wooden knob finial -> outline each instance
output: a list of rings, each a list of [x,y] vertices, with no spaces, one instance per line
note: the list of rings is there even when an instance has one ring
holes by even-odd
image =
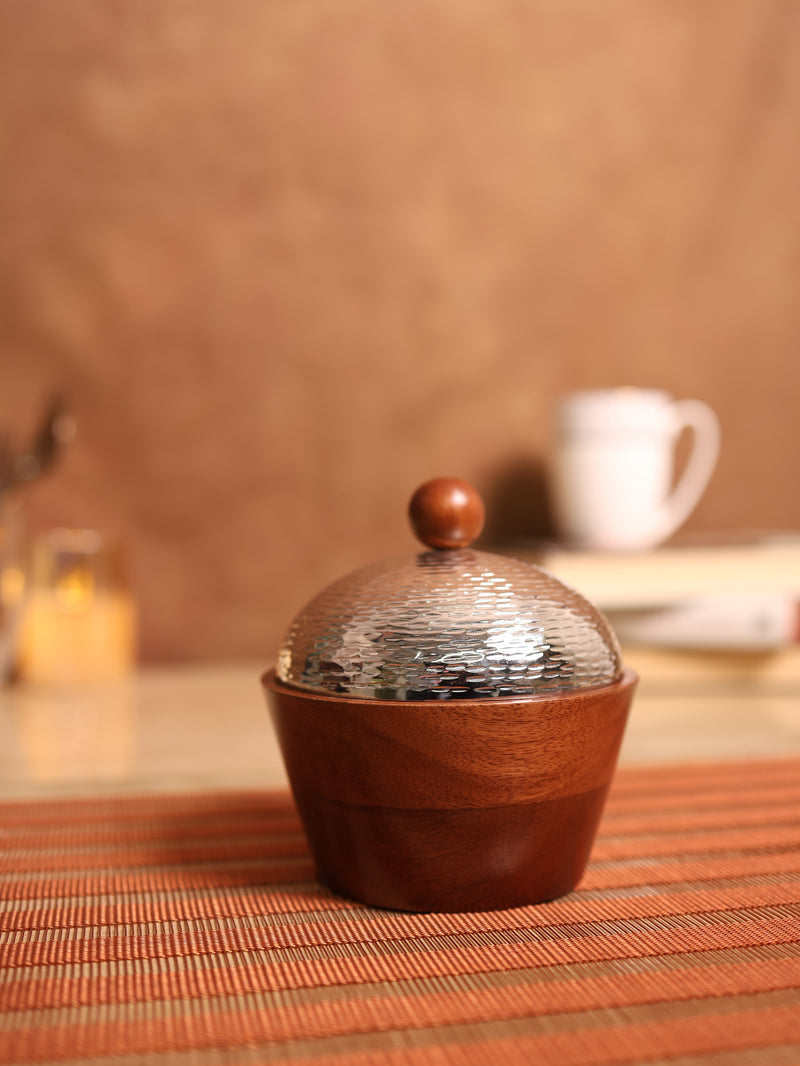
[[[409,516],[416,535],[427,546],[439,549],[449,549],[466,547],[478,537],[483,528],[485,513],[483,502],[478,492],[467,482],[456,478],[442,477],[430,480],[418,488],[412,497],[409,506]]]

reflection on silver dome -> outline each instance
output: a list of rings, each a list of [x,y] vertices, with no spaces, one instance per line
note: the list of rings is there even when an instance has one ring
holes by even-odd
[[[453,551],[430,551],[365,567],[328,586],[300,612],[289,629],[279,655],[277,674],[281,681],[308,690],[354,698],[412,700],[503,698],[568,691],[612,682],[620,673],[620,652],[607,620],[586,600],[542,569],[520,561],[468,549]]]

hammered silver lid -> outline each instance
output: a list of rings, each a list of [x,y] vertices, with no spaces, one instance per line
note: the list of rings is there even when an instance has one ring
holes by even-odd
[[[287,633],[278,656],[277,678],[284,683],[308,691],[361,699],[422,701],[427,700],[508,698],[563,693],[614,682],[621,673],[620,649],[607,620],[583,597],[538,566],[467,547],[483,526],[483,505],[473,487],[455,479],[436,479],[419,488],[409,507],[415,530],[431,550],[366,566],[329,585],[296,616]]]

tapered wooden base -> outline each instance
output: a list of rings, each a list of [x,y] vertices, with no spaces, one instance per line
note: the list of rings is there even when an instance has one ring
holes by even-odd
[[[409,911],[464,911],[508,908],[552,899],[574,889],[583,874],[615,766],[636,678],[627,670],[620,682],[563,696],[528,699],[418,703],[343,699],[293,690],[268,673],[263,680],[294,796],[320,876],[334,891],[368,904]]]

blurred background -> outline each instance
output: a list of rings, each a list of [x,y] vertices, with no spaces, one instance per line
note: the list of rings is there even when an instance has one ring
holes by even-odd
[[[0,21],[0,424],[18,441],[30,433],[54,389],[63,391],[79,431],[55,469],[20,495],[28,528],[87,527],[118,533],[130,552],[144,660],[271,659],[289,618],[322,584],[364,562],[413,549],[404,506],[418,482],[450,473],[471,480],[487,498],[489,542],[552,533],[544,488],[552,445],[554,404],[568,390],[631,384],[702,398],[717,410],[724,439],[719,467],[687,531],[800,527],[800,138],[800,6],[790,0],[544,0],[442,3],[302,0],[209,2],[2,0]]]

